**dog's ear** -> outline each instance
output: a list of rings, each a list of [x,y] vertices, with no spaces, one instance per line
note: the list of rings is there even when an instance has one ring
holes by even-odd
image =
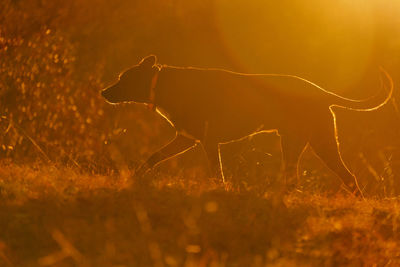
[[[147,67],[151,67],[156,64],[157,59],[155,55],[150,55],[142,59],[140,63],[138,64],[141,66]]]

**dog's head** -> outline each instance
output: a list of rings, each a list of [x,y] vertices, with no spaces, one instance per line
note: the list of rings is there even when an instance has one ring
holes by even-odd
[[[150,92],[152,84],[152,79],[154,75],[158,70],[156,66],[156,56],[151,55],[142,59],[140,63],[132,67],[120,74],[118,81],[109,87],[105,89],[101,92],[102,96],[109,102],[114,103],[118,103],[123,102],[132,101],[140,103],[150,103]]]

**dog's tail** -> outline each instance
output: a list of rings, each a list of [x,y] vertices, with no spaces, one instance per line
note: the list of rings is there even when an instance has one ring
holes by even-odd
[[[342,97],[335,95],[335,99],[332,102],[334,106],[342,107],[348,109],[362,111],[370,111],[375,110],[381,107],[387,103],[391,99],[393,92],[394,85],[393,81],[391,77],[386,70],[380,67],[381,75],[380,79],[381,81],[381,90],[376,95],[366,99],[360,100],[354,100]]]

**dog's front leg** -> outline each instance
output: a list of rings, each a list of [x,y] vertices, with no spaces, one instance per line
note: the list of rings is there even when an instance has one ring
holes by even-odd
[[[136,170],[135,175],[138,177],[142,177],[148,170],[152,168],[158,163],[162,161],[182,153],[188,150],[194,146],[196,141],[180,134],[177,135],[172,141],[150,156],[143,165],[142,165]]]

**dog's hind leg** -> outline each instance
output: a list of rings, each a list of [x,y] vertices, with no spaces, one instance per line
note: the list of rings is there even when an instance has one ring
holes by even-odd
[[[138,170],[134,174],[138,176],[142,176],[145,172],[153,167],[158,163],[162,161],[177,155],[183,153],[191,148],[195,145],[196,141],[177,133],[177,135],[172,141],[150,156],[144,164],[140,166]]]
[[[294,180],[298,182],[298,165],[300,156],[306,146],[307,142],[299,136],[290,135],[283,134],[281,137],[281,141],[282,163],[282,167],[286,185],[294,184]]]
[[[328,167],[338,175],[341,179],[346,187],[346,189],[355,194],[363,194],[359,190],[356,179],[352,173],[348,169],[345,165],[342,159],[340,154],[338,145],[336,141],[336,136],[334,123],[332,119],[331,120],[319,125],[317,130],[314,132],[310,138],[310,144],[312,148],[317,155],[326,165]]]
[[[225,183],[223,172],[221,159],[220,148],[219,144],[216,142],[211,142],[207,141],[203,146],[206,153],[209,164],[209,168],[211,177],[221,178]]]

